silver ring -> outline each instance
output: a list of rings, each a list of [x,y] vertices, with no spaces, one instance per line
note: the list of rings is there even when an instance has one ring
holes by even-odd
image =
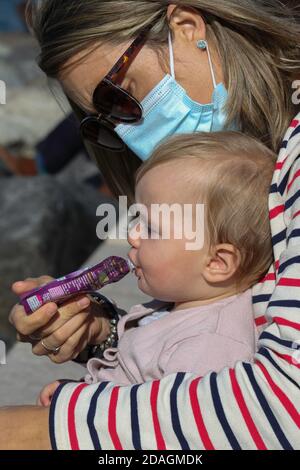
[[[51,348],[47,346],[43,340],[42,339],[41,343],[44,348],[46,351],[51,353],[56,354],[59,352],[61,347]]]

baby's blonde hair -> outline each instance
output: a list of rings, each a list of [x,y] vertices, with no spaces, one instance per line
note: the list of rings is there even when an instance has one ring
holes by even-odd
[[[160,165],[185,161],[182,172],[182,178],[186,183],[186,187],[193,192],[197,199],[204,203],[206,208],[206,225],[210,247],[223,243],[229,243],[239,250],[241,257],[241,262],[236,275],[236,282],[241,286],[250,287],[260,280],[269,268],[273,260],[270,226],[268,208],[268,196],[276,159],[276,155],[264,145],[255,139],[237,132],[217,132],[215,133],[198,133],[182,135],[178,135],[166,141],[156,149],[150,159],[141,166],[136,175],[136,185],[143,176],[152,169]]]

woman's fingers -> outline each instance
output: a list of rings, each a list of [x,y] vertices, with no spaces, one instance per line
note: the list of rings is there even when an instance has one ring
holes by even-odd
[[[32,350],[34,354],[40,356],[45,355],[49,355],[49,351],[46,349],[53,349],[60,347],[61,349],[57,355],[60,354],[62,349],[65,345],[77,331],[81,331],[83,326],[85,330],[90,327],[89,312],[83,312],[79,313],[58,329],[49,336],[45,337],[43,342],[48,347],[46,348],[43,346],[42,341],[38,342],[33,346]]]
[[[44,338],[49,336],[55,332],[53,331],[60,331],[60,329],[74,317],[81,313],[86,311],[90,304],[90,300],[86,297],[81,298],[73,299],[64,304],[59,307],[56,316],[52,317],[48,324],[44,326],[41,330],[35,332],[34,335],[38,338]]]
[[[73,359],[79,354],[78,349],[80,346],[80,351],[85,348],[89,341],[89,336],[90,322],[89,320],[85,323],[71,336],[68,339],[61,347],[58,353],[54,354],[49,354],[49,357],[53,363],[61,364]]]
[[[57,305],[54,303],[48,303],[32,314],[31,315],[27,315],[24,309],[21,305],[15,305],[9,315],[9,319],[10,323],[14,326],[19,333],[24,336],[28,336],[47,325],[53,317],[57,313],[58,309]]]
[[[85,296],[83,297],[77,298],[76,300],[72,299],[72,300],[60,306],[59,311],[61,318],[65,321],[67,321],[80,312],[83,311],[89,307],[91,302],[89,298],[90,297]]]
[[[79,343],[82,351],[85,348],[89,341],[89,327],[90,327],[89,323],[86,323],[75,333],[68,340],[63,346],[60,351],[58,355],[53,355],[51,358],[52,361],[59,364],[64,363],[78,356],[78,347]]]
[[[11,287],[13,292],[18,295],[20,295],[33,289],[37,288],[50,282],[54,279],[53,278],[49,276],[42,276],[38,278],[28,278],[23,281],[18,281],[14,283],[13,283]]]

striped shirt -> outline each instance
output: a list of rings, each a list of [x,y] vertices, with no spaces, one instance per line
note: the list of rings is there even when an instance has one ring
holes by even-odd
[[[155,381],[142,384],[122,387],[106,382],[92,385],[68,383],[60,386],[54,396],[50,411],[50,435],[53,449],[116,449],[157,450],[248,449],[300,449],[300,129],[300,113],[288,129],[279,154],[270,192],[270,215],[275,262],[263,281],[254,288],[253,296],[256,324],[262,328],[254,363],[238,362],[234,368],[225,368],[219,374],[211,373],[201,378],[189,373],[178,373]]]

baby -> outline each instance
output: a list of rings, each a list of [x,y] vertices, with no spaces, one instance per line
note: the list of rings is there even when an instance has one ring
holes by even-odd
[[[151,158],[140,167],[136,179],[136,200],[145,210],[130,227],[128,237],[131,248],[129,256],[134,265],[139,287],[144,293],[156,299],[148,304],[133,306],[129,313],[120,319],[118,326],[119,347],[106,350],[103,359],[92,359],[87,363],[88,373],[85,379],[87,383],[110,381],[120,385],[143,383],[176,372],[189,372],[202,376],[211,371],[217,372],[226,366],[233,367],[237,361],[252,361],[255,352],[257,336],[252,308],[251,287],[260,281],[272,263],[272,250],[268,211],[268,194],[276,160],[276,156],[262,144],[251,138],[236,132],[220,132],[216,133],[198,133],[173,137],[157,148]],[[188,250],[191,241],[183,229],[181,238],[176,236],[176,230],[182,221],[178,221],[174,214],[167,220],[162,217],[153,217],[153,209],[163,204],[180,207],[194,207],[191,216],[197,231],[204,231],[204,246]],[[39,403],[48,406],[59,381],[45,387],[40,395]],[[204,205],[202,226],[196,216],[196,208]],[[162,236],[166,221],[170,223],[170,236]]]

